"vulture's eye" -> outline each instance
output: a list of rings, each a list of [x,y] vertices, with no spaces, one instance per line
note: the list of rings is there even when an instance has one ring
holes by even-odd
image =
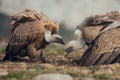
[[[56,31],[52,31],[51,35],[52,34],[56,34],[57,32]]]
[[[51,35],[52,34],[56,34],[57,32],[56,28],[53,28],[52,31]]]
[[[60,40],[61,39],[57,37],[56,40]]]

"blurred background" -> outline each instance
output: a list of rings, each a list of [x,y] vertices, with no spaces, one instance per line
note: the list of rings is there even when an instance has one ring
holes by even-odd
[[[23,11],[23,10],[28,8],[29,9],[34,9],[39,12],[40,11],[42,11],[43,12],[53,20],[59,23],[60,25],[60,33],[66,41],[69,41],[70,39],[74,39],[73,34],[74,31],[77,25],[79,25],[85,17],[96,14],[104,14],[104,13],[116,10],[120,11],[120,0],[0,0],[0,40],[6,40],[10,38],[10,29],[11,31],[10,22],[10,15],[11,15],[18,12]]]
[[[120,11],[120,0],[0,0],[0,61],[1,63],[1,61],[5,54],[5,49],[10,38],[11,27],[10,22],[11,21],[10,16],[14,14],[22,11],[26,9],[34,9],[39,12],[41,11],[42,12],[48,16],[49,16],[50,19],[59,23],[60,27],[60,31],[59,33],[64,39],[67,42],[74,39],[74,31],[77,25],[82,24],[80,23],[84,20],[83,19],[91,15],[99,14],[103,14],[112,11],[116,11],[114,10]],[[80,49],[80,51],[72,52],[69,56],[68,58],[64,58],[63,59],[65,46],[57,44],[58,45],[51,44],[43,51],[44,55],[48,62],[45,67],[45,64],[40,64],[31,62],[34,64],[29,63],[29,61],[26,65],[26,61],[22,66],[22,64],[18,63],[19,64],[14,63],[12,64],[8,62],[7,64],[3,62],[3,64],[0,63],[0,72],[0,76],[2,73],[6,75],[7,74],[8,74],[5,79],[2,79],[5,77],[0,77],[0,80],[31,80],[32,79],[30,78],[39,73],[41,74],[46,73],[57,73],[68,74],[75,78],[75,80],[79,80],[78,77],[81,80],[120,80],[120,64],[111,65],[107,66],[104,65],[103,68],[101,65],[100,67],[96,66],[93,67],[91,66],[87,68],[82,67],[82,68],[79,67],[77,68],[76,62],[71,60],[78,59],[80,59],[81,55],[84,53],[85,49]],[[23,65],[25,66],[25,69],[23,66],[23,70],[21,70]],[[22,72],[17,72],[17,69],[19,70]],[[10,72],[8,72],[7,70],[10,70]],[[5,70],[7,72],[5,74]],[[94,77],[93,79],[91,78]],[[81,79],[84,78],[86,79]],[[50,60],[50,64],[49,62]],[[7,66],[8,64],[8,68]],[[13,74],[12,72],[13,70]]]

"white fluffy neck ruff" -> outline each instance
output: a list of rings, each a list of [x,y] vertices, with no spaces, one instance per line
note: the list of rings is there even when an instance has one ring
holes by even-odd
[[[78,29],[76,29],[74,33],[75,37],[77,40],[73,40],[68,43],[66,47],[68,48],[69,47],[73,47],[74,50],[77,50],[83,48],[85,45],[85,41],[82,36],[82,31]]]
[[[81,40],[82,36],[82,31],[78,29],[76,29],[74,33],[75,37],[77,40]]]
[[[48,42],[50,42],[51,38],[51,32],[49,30],[45,29],[45,40]]]

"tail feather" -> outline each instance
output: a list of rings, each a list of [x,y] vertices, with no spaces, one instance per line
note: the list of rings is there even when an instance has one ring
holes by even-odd
[[[90,53],[88,54],[90,55],[85,58],[81,58],[81,59],[80,62],[81,60],[80,64],[81,66],[85,66],[96,65],[111,64],[112,63],[120,62],[120,52],[119,48],[116,50],[111,51],[113,52],[108,52],[100,54]]]
[[[117,62],[115,63],[120,63],[120,52],[119,55],[110,63],[114,63]]]
[[[7,45],[5,52],[6,50],[6,54],[4,58],[3,57],[3,61],[12,61],[13,58],[14,60],[15,56],[17,56],[24,47],[25,49],[25,46],[23,45],[13,45],[15,46],[8,44],[8,47]]]
[[[106,60],[104,64],[109,64],[113,62],[116,57],[120,54],[119,52],[115,52],[110,54],[112,55]],[[116,62],[115,60],[114,64]]]

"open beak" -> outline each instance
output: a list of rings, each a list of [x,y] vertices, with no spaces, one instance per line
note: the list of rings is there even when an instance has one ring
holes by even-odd
[[[56,41],[58,43],[65,45],[65,41],[64,43],[63,39],[57,38]]]
[[[69,47],[69,48],[65,50],[65,57],[67,57],[69,53],[73,51],[72,47]]]

